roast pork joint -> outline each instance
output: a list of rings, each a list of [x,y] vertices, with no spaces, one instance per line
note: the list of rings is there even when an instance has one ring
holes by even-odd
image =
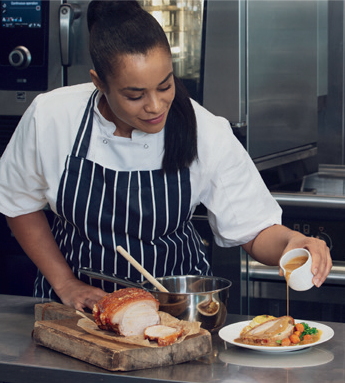
[[[158,313],[159,303],[149,292],[138,288],[125,288],[114,292],[105,296],[93,306],[93,315],[96,323],[100,329],[113,331],[118,334],[124,336],[143,335],[146,328],[160,323],[160,318]]]

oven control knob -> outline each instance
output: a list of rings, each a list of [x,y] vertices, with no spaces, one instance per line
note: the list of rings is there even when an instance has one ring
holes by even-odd
[[[9,55],[9,61],[12,66],[19,69],[23,69],[28,67],[31,62],[31,54],[29,50],[26,47],[22,46],[17,46]]]

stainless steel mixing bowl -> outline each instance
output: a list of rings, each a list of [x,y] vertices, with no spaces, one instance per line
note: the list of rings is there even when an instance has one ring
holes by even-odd
[[[102,279],[113,282],[125,286],[142,288],[150,292],[160,303],[159,309],[181,320],[201,322],[201,327],[210,331],[215,331],[221,328],[225,323],[227,312],[227,304],[229,296],[229,292],[232,282],[224,278],[212,276],[197,276],[193,275],[179,276],[168,276],[156,278],[169,292],[158,291],[157,288],[148,281],[140,282],[135,282],[131,280],[122,278],[114,274],[108,274],[104,272],[87,268],[82,268],[78,271],[92,278]]]
[[[166,312],[179,319],[190,321],[197,321],[201,322],[201,327],[210,331],[215,331],[219,329],[223,326],[226,319],[227,311],[227,304],[229,296],[229,289],[232,283],[228,280],[223,278],[211,276],[200,276],[189,275],[185,276],[169,276],[156,278],[161,284],[169,290],[169,293],[158,291],[157,288],[147,281],[142,282],[141,286],[151,292],[160,303],[160,310]]]

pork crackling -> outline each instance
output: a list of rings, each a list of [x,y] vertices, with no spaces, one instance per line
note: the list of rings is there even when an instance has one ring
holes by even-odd
[[[124,288],[107,295],[95,304],[93,308],[93,315],[96,323],[100,329],[104,330],[113,331],[118,335],[129,336],[140,335],[144,334],[144,330],[148,327],[160,324],[160,317],[158,311],[159,305],[159,301],[154,298],[149,292],[138,288]]]

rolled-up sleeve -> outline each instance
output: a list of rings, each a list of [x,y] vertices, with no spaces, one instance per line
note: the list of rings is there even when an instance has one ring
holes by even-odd
[[[212,229],[215,241],[219,246],[228,247],[245,244],[257,236],[259,232],[270,226],[281,223],[281,208],[272,196],[262,179],[260,174],[248,153],[234,135],[229,123],[223,118],[208,115],[204,114],[199,120],[201,125],[199,129],[199,158],[197,167],[199,174],[198,185],[201,185],[200,200],[208,210],[209,223]]]

